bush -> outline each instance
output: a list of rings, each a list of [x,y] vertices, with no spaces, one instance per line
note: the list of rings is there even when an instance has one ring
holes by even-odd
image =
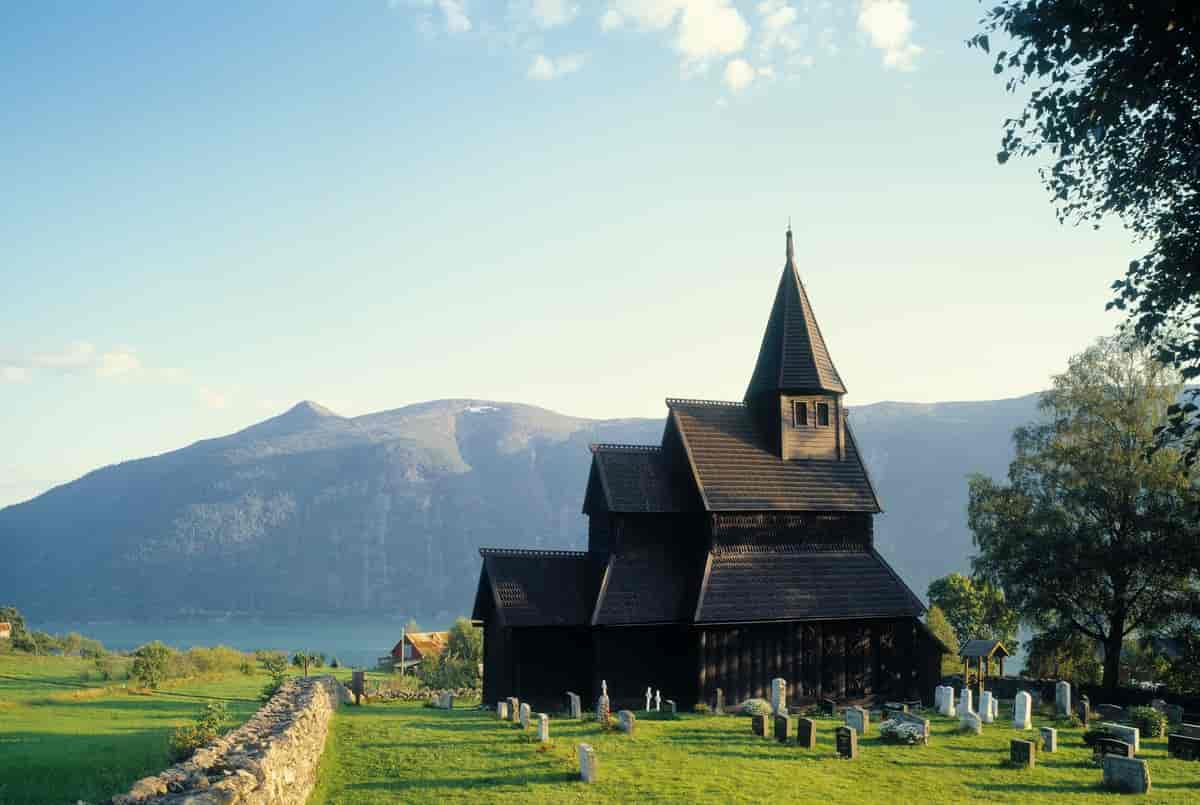
[[[1084,744],[1089,747],[1094,747],[1097,741],[1104,738],[1113,738],[1117,737],[1115,733],[1104,727],[1098,727],[1087,730],[1083,733],[1082,738]]]
[[[707,714],[710,712],[710,708],[706,703],[700,702],[695,705],[693,709],[694,712],[700,714]]]
[[[195,724],[177,728],[169,740],[169,751],[172,761],[178,763],[190,757],[198,749],[219,738],[221,725],[228,720],[228,712],[223,702],[215,702],[205,705]]]
[[[265,702],[275,695],[281,689],[287,674],[288,658],[280,652],[256,652],[256,657],[259,657],[265,669],[271,677],[271,681],[265,686],[260,694],[260,700]]]
[[[1139,729],[1142,738],[1157,738],[1166,734],[1167,720],[1166,715],[1151,707],[1143,706],[1129,708],[1128,717],[1132,724]]]
[[[763,699],[752,698],[745,701],[740,705],[739,714],[747,716],[764,715],[770,715],[772,711],[769,703]]]
[[[175,652],[157,640],[138,648],[133,654],[134,660],[130,673],[130,677],[143,687],[156,689],[167,676],[170,661]]]
[[[187,653],[187,657],[195,671],[201,674],[234,672],[240,670],[246,658],[243,653],[227,646],[219,645],[211,648],[201,647],[192,647]]]
[[[888,743],[895,743],[913,745],[924,742],[924,733],[922,727],[914,723],[899,721],[895,719],[890,719],[881,723],[879,729],[881,740]]]
[[[113,658],[109,655],[102,655],[94,658],[93,663],[98,674],[101,680],[108,681],[114,678],[115,672],[115,664]]]

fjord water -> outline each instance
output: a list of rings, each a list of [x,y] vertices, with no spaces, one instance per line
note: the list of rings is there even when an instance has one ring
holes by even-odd
[[[400,638],[401,631],[407,619],[378,616],[356,616],[342,618],[234,619],[193,618],[150,621],[31,620],[30,626],[55,634],[74,632],[99,640],[110,650],[127,651],[154,640],[181,649],[197,646],[226,645],[240,650],[271,649],[293,652],[301,649],[322,652],[329,658],[336,657],[342,665],[357,667],[374,667],[378,658],[387,654]],[[451,621],[418,621],[423,629],[445,629]]]

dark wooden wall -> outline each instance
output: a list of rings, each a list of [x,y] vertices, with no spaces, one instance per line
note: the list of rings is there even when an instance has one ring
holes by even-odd
[[[691,627],[684,625],[604,627],[594,631],[595,655],[595,672],[592,678],[590,703],[600,694],[602,680],[607,681],[612,710],[644,707],[644,696],[647,686],[661,691],[663,699],[673,699],[681,709],[690,709],[697,701],[696,669],[698,661],[696,634]]]
[[[514,658],[511,652],[511,629],[501,627],[494,618],[485,623],[483,638],[484,672],[482,687],[482,701],[486,704],[492,704],[514,694],[510,692],[513,684],[513,674]]]

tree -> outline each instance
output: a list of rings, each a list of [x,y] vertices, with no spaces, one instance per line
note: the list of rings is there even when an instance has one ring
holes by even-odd
[[[945,644],[950,652],[942,657],[942,675],[952,675],[962,668],[958,657],[960,648],[959,642],[954,629],[939,606],[934,605],[930,607],[925,616],[925,622],[931,633]]]
[[[445,653],[450,656],[463,661],[478,663],[482,661],[482,631],[473,625],[469,619],[464,617],[459,617],[449,631]]]
[[[1025,675],[1040,679],[1067,679],[1077,686],[1087,684],[1097,684],[1101,678],[1101,664],[1098,658],[1096,641],[1077,633],[1062,633],[1052,630],[1038,633],[1028,642]]]
[[[1160,359],[1182,371],[1184,380],[1200,377],[1200,330],[1193,326],[1200,309],[1200,94],[1200,5],[1192,0],[1137,2],[1124,0],[997,0],[981,21],[983,31],[967,43],[990,53],[990,34],[998,33],[1012,41],[1012,49],[996,53],[994,73],[1009,72],[1008,91],[1029,91],[1023,112],[1005,123],[998,160],[1002,164],[1013,156],[1050,156],[1040,173],[1062,221],[1094,223],[1115,215],[1149,251],[1128,265],[1124,278],[1113,283],[1114,299],[1108,306],[1130,311],[1139,337],[1157,347]],[[1176,405],[1164,425],[1165,438],[1186,438],[1185,459],[1193,462],[1200,453],[1200,422],[1194,402]]]
[[[1153,630],[1195,606],[1200,552],[1200,507],[1196,485],[1174,449],[1157,444],[1155,435],[1179,389],[1174,375],[1127,335],[1102,340],[1070,361],[1067,371],[1054,378],[1051,390],[1042,395],[1039,405],[1043,419],[1015,431],[1016,458],[1010,466],[1006,485],[978,475],[970,480],[968,517],[978,555],[972,560],[977,574],[1002,586],[1009,601],[1025,622],[1064,635],[1072,632],[1099,642],[1104,650],[1103,685],[1111,691],[1118,683],[1123,639],[1136,632]]]
[[[482,659],[482,632],[472,625],[469,619],[460,617],[450,629],[446,645],[441,654],[425,658],[418,667],[418,676],[425,685],[431,688],[473,688],[479,685],[479,665]]]
[[[930,583],[926,594],[932,607],[939,608],[955,632],[958,647],[973,639],[999,640],[1014,654],[1018,648],[1016,639],[1019,623],[1018,615],[1008,607],[1002,590],[986,581],[977,581],[958,573],[952,573]]]
[[[134,659],[130,672],[130,677],[144,687],[152,689],[156,689],[166,677],[169,661],[174,651],[157,640],[136,649],[133,654]]]
[[[27,635],[27,629],[25,621],[21,613],[17,608],[10,606],[0,607],[0,622],[8,622],[11,626],[11,641],[14,646],[20,648],[19,644],[23,642]]]

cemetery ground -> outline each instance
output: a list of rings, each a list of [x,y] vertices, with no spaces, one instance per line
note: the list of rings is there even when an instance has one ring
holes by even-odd
[[[569,721],[561,714],[551,714],[551,743],[544,748],[536,740],[536,719],[527,732],[497,719],[495,712],[459,702],[452,711],[423,708],[419,703],[373,702],[361,707],[344,705],[335,716],[310,805],[347,805],[351,803],[532,802],[753,802],[786,801],[844,803],[893,800],[897,802],[1119,802],[1127,797],[1101,789],[1101,768],[1092,764],[1080,728],[1060,728],[1058,753],[1042,753],[1037,728],[1052,725],[1051,720],[1034,716],[1032,731],[1013,730],[1011,704],[1002,707],[1000,721],[984,726],[983,735],[959,735],[957,719],[931,715],[930,746],[882,744],[875,720],[859,743],[860,757],[855,762],[837,757],[834,731],[842,719],[818,719],[817,749],[809,751],[752,735],[749,717],[684,714],[672,722],[638,711],[635,735],[602,731],[596,721]],[[1150,795],[1128,799],[1153,802],[1194,802],[1200,799],[1200,763],[1169,758],[1164,738],[1144,740],[1138,757],[1149,761],[1153,787]],[[1018,770],[1005,766],[1014,737],[1039,742],[1035,768]],[[575,746],[589,742],[598,756],[599,783],[581,783]]]
[[[126,687],[123,669],[118,667],[118,681],[100,681],[92,663],[78,658],[0,655],[0,805],[57,805],[82,799],[96,803],[127,789],[131,782],[169,767],[168,738],[176,727],[193,722],[205,703],[222,701],[231,715],[226,730],[245,720],[260,706],[258,695],[269,678],[261,670],[249,675],[237,672],[167,682],[156,692],[139,692]]]

